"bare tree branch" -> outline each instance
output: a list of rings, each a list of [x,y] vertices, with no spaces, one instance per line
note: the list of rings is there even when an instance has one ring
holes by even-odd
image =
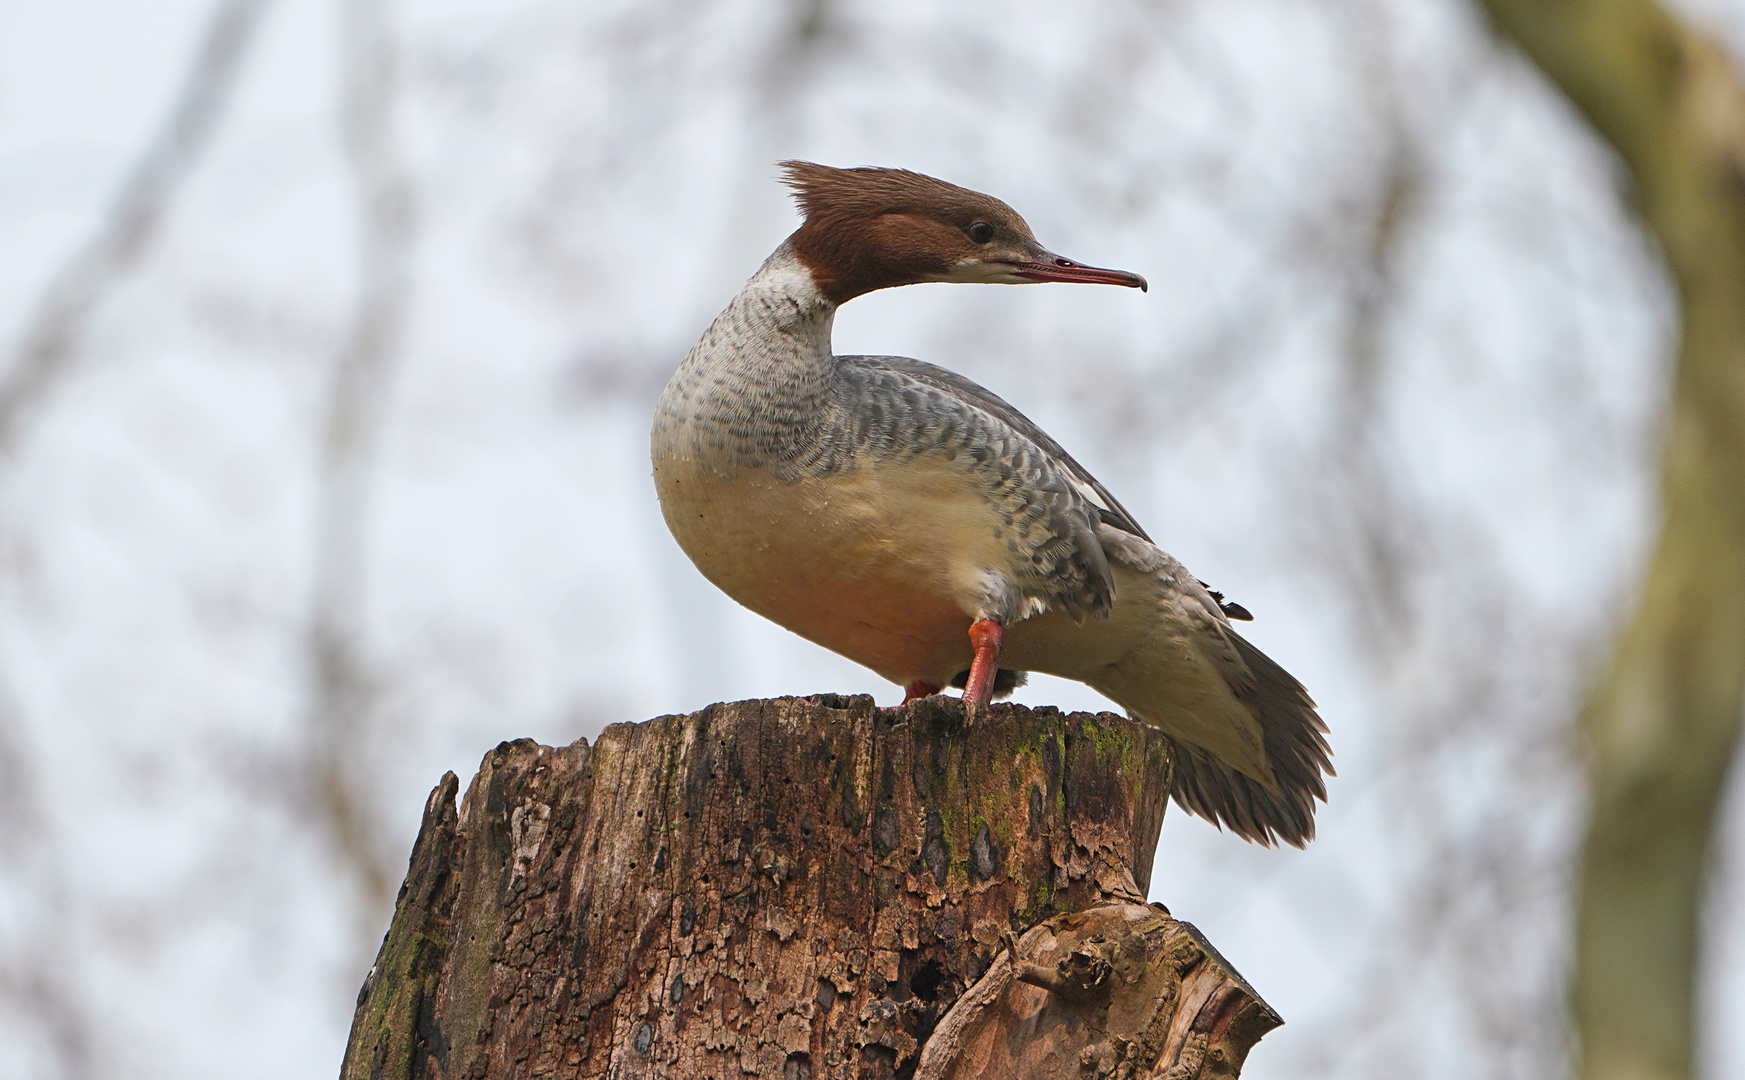
[[[393,122],[396,61],[386,0],[345,0],[342,17],[342,135],[359,202],[361,225],[359,295],[350,330],[335,360],[320,458],[313,614],[309,633],[311,676],[311,788],[327,839],[362,891],[367,924],[391,898],[393,885],[359,781],[351,772],[351,762],[359,756],[372,705],[372,687],[363,649],[367,524],[374,461],[393,359],[403,334],[411,296],[411,260],[414,225],[412,181],[397,142]]]
[[[0,866],[11,876],[33,882],[34,902],[11,913],[17,935],[0,954],[0,1003],[10,1012],[31,1019],[65,1080],[80,1080],[97,1075],[95,1025],[85,1001],[74,985],[70,943],[74,938],[66,878],[55,841],[53,822],[47,816],[32,760],[17,740],[18,718],[9,706],[0,704]]]
[[[1454,1032],[1498,1078],[1554,1076],[1567,1056],[1561,1013],[1561,956],[1556,937],[1569,848],[1568,831],[1526,829],[1522,820],[1562,820],[1572,806],[1572,765],[1562,750],[1564,682],[1582,633],[1564,614],[1538,616],[1514,596],[1495,542],[1439,507],[1431,491],[1401,462],[1399,385],[1412,342],[1389,332],[1412,292],[1410,245],[1435,226],[1438,182],[1433,139],[1444,127],[1446,106],[1402,60],[1387,5],[1362,0],[1340,7],[1366,105],[1368,145],[1347,159],[1367,163],[1351,194],[1335,201],[1335,213],[1302,226],[1312,251],[1327,252],[1344,311],[1337,365],[1322,416],[1321,446],[1300,481],[1306,547],[1347,609],[1357,654],[1373,679],[1374,706],[1386,724],[1386,765],[1344,796],[1386,801],[1392,838],[1405,858],[1399,898],[1374,912],[1376,946],[1351,982],[1353,1009],[1307,1044],[1305,1074],[1402,1077],[1433,1074],[1430,1061],[1405,1049],[1424,1035],[1424,1012],[1401,1003],[1437,994],[1437,1027]],[[1498,752],[1507,776],[1482,808],[1450,802],[1438,780],[1475,754]]]
[[[125,180],[100,227],[54,275],[25,328],[8,369],[0,377],[0,454],[15,448],[27,415],[71,368],[87,322],[110,286],[138,265],[151,246],[174,199],[206,149],[232,95],[245,58],[268,8],[268,0],[219,0],[172,109]],[[70,908],[60,864],[44,853],[56,849],[31,758],[15,737],[19,719],[6,707],[0,713],[0,860],[36,883],[37,919],[7,953],[0,977],[0,1003],[32,1019],[45,1037],[61,1076],[74,1080],[97,1074],[95,1026],[72,979]]]
[[[55,275],[24,333],[9,369],[0,378],[0,453],[15,447],[23,418],[69,369],[88,319],[113,281],[133,269],[148,251],[176,195],[204,151],[234,91],[238,74],[268,5],[268,0],[219,0],[187,79],[164,123],[128,177],[99,230]]]

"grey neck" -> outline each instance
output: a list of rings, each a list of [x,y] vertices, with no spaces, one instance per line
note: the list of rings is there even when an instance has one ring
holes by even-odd
[[[657,405],[653,432],[657,448],[731,464],[761,466],[793,457],[827,398],[836,369],[830,338],[836,306],[818,291],[809,272],[786,243],[776,250],[697,342],[666,386]]]

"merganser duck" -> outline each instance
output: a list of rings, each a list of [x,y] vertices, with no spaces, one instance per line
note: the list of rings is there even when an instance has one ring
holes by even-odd
[[[906,687],[905,701],[962,685],[970,714],[1036,671],[1084,682],[1170,736],[1177,749],[1172,795],[1183,808],[1254,842],[1303,845],[1314,836],[1314,799],[1326,800],[1323,774],[1332,775],[1325,726],[1302,685],[1230,627],[1249,613],[1212,592],[1153,542],[1116,499],[1057,443],[1005,400],[959,374],[907,357],[834,355],[830,336],[837,307],[872,290],[925,282],[1081,282],[1147,288],[1138,274],[1086,266],[1047,252],[1018,213],[997,199],[910,171],[885,168],[840,169],[791,160],[781,165],[804,213],[804,224],[780,245],[692,348],[659,397],[652,429],[653,472],[665,520],[679,544],[708,579],[749,609]]]

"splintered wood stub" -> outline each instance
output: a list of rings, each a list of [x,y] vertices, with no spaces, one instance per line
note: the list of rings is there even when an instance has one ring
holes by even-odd
[[[1235,1076],[1257,1039],[1283,1022],[1191,925],[1173,919],[1162,906],[1116,901],[1048,919],[1014,940],[1011,947],[941,1021],[923,1051],[915,1080],[964,1080],[993,1077],[1165,1080]]]

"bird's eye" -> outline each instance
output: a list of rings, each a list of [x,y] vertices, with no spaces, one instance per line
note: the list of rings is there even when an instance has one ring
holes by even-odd
[[[994,238],[995,229],[989,222],[979,221],[970,225],[967,231],[971,239],[978,244],[986,244]]]

